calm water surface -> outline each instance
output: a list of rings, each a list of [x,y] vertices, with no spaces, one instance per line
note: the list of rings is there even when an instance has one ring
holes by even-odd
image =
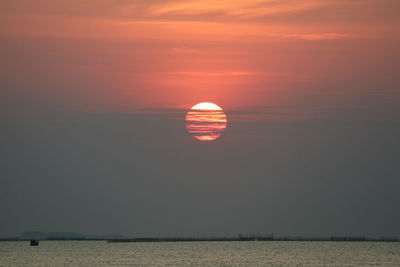
[[[125,266],[269,266],[400,266],[400,243],[368,242],[280,242],[276,241],[270,242],[192,242],[158,243],[108,243],[104,241],[41,241],[38,247],[30,247],[28,242],[0,242],[0,266],[58,266],[62,265],[79,266],[108,266],[112,265]]]

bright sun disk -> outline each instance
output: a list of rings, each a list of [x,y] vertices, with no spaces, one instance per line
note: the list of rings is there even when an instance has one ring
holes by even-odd
[[[188,131],[192,136],[201,141],[211,141],[216,139],[220,137],[222,133],[226,128],[227,120],[226,116],[223,110],[218,105],[208,102],[202,102],[192,107],[187,114],[186,119],[186,127]]]

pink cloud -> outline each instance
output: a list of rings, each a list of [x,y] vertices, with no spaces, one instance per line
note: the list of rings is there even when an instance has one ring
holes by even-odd
[[[294,39],[311,40],[326,40],[341,39],[354,37],[355,36],[350,34],[336,33],[315,33],[311,34],[286,34],[282,35],[282,38]]]

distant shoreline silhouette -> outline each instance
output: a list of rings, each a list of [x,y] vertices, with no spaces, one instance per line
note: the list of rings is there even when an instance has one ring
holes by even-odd
[[[338,241],[347,242],[399,242],[400,238],[390,237],[379,237],[353,236],[349,235],[341,236],[309,237],[301,236],[276,236],[272,234],[268,235],[254,234],[240,234],[236,237],[142,237],[138,238],[125,236],[117,234],[111,235],[101,235],[97,236],[91,235],[86,235],[70,232],[25,232],[16,237],[0,238],[0,241],[28,241],[33,239],[37,240],[58,241],[106,241],[112,243],[137,242],[208,242],[215,241],[224,242],[231,241],[229,242],[238,241],[320,241],[324,242],[327,241],[338,242]]]

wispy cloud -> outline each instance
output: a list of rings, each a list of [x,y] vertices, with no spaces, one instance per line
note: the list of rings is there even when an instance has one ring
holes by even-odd
[[[180,53],[191,53],[196,52],[199,50],[197,49],[192,48],[184,46],[182,47],[176,47],[172,48],[173,52]]]
[[[312,40],[326,40],[341,39],[353,37],[353,35],[341,33],[311,33],[309,34],[285,34],[280,36],[283,38],[293,39]]]
[[[154,5],[148,9],[149,15],[156,16],[184,16],[203,15],[226,16],[245,18],[286,13],[295,13],[310,10],[331,4],[331,1],[327,1],[305,0],[301,1],[297,0],[285,0],[281,1],[271,0],[255,0],[251,1],[231,0],[221,0],[217,1],[213,0],[207,0],[203,1],[195,0],[190,1],[175,1],[167,3]]]

